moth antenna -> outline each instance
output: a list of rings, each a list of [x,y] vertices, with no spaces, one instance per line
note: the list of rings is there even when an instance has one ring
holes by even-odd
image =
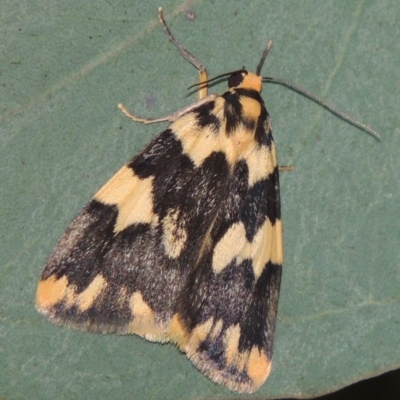
[[[334,106],[329,103],[320,97],[301,87],[284,79],[277,78],[271,77],[263,77],[263,82],[267,82],[280,84],[310,99],[326,109],[332,113],[350,124],[357,127],[362,130],[363,130],[375,138],[375,139],[380,140],[380,135],[373,129],[367,125],[360,121],[339,110]]]

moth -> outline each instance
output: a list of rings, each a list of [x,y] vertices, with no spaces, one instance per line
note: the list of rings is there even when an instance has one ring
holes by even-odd
[[[263,81],[287,82],[260,76],[262,66],[273,42],[268,43],[255,74],[242,69],[229,73],[228,90],[221,95],[208,94],[208,73],[196,58],[177,42],[167,26],[160,7],[159,18],[168,36],[183,57],[197,68],[200,77],[198,101],[173,114],[157,119],[138,118],[121,105],[120,109],[133,120],[144,123],[169,121],[170,125],[151,142],[100,189],[72,222],[57,244],[41,275],[36,294],[36,304],[38,311],[56,324],[91,332],[138,335],[150,341],[171,342],[177,345],[200,371],[215,382],[237,392],[254,392],[263,384],[270,373],[283,260],[283,250],[279,184],[279,171],[269,116],[260,93]]]

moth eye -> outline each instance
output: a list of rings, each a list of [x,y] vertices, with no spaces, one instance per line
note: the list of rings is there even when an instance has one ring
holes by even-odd
[[[231,75],[228,80],[228,87],[230,88],[234,88],[240,86],[244,78],[247,74],[247,71],[241,71]]]

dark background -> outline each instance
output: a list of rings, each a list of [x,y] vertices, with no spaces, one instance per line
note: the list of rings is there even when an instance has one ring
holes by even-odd
[[[316,400],[377,400],[381,399],[390,400],[400,400],[400,370],[393,370],[395,371],[388,372],[377,377],[372,378],[359,382],[333,393],[316,398]]]

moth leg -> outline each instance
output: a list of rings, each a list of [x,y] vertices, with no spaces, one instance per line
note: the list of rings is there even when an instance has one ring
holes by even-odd
[[[294,171],[294,167],[291,165],[285,165],[283,166],[278,166],[279,171],[281,172]]]
[[[207,85],[208,76],[207,71],[197,58],[179,43],[172,34],[164,18],[161,6],[158,10],[159,19],[167,34],[169,39],[178,49],[182,57],[193,65],[199,72],[199,98],[200,100],[189,106],[172,114],[157,118],[147,118],[139,117],[131,113],[123,104],[119,103],[118,107],[126,116],[134,121],[146,124],[168,121],[173,121],[185,113],[213,99],[216,95],[208,95],[208,83]]]
[[[134,121],[139,122],[146,124],[162,122],[167,121],[173,121],[175,120],[184,114],[210,101],[211,101],[218,96],[214,94],[205,97],[190,105],[182,109],[168,115],[157,118],[147,118],[139,117],[133,114],[121,103],[118,104],[118,107],[126,116]]]
[[[194,66],[199,72],[199,84],[200,82],[199,91],[199,99],[205,98],[208,94],[208,86],[205,82],[208,80],[208,76],[207,71],[197,58],[180,44],[175,38],[172,34],[164,18],[163,13],[162,6],[158,10],[159,19],[165,30],[167,34],[170,41],[176,46],[180,53],[182,57]]]
[[[139,117],[133,114],[121,103],[118,103],[118,108],[129,118],[136,122],[138,122],[146,124],[162,122],[166,121],[170,121],[174,114],[169,115],[157,118],[145,118]]]

